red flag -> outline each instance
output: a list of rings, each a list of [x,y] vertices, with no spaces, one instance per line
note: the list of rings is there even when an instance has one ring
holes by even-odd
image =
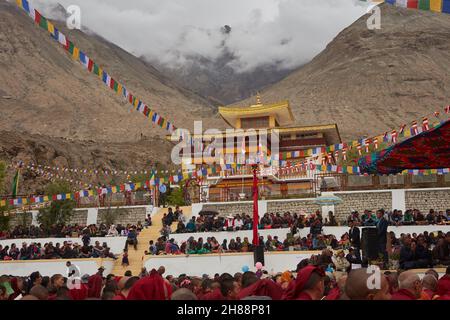
[[[358,144],[357,147],[358,153],[361,157],[362,154],[362,150],[361,152],[362,148],[361,144]]]
[[[374,142],[375,149],[378,149],[378,138],[376,138],[375,137]]]
[[[448,114],[450,113],[450,105],[449,105],[445,107],[445,111],[447,115]]]
[[[429,123],[428,118],[423,118],[423,127],[422,125],[423,131],[428,131],[429,129]]]
[[[347,159],[346,154],[347,150],[345,147],[342,152],[343,156],[343,160],[346,161]]]
[[[257,246],[259,245],[258,226],[259,222],[258,203],[258,181],[257,172],[257,168],[256,165],[253,169],[253,245]]]

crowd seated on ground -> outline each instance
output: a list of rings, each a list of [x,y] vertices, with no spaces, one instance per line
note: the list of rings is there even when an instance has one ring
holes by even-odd
[[[176,233],[187,233],[208,232],[229,231],[252,230],[253,226],[253,218],[247,213],[225,216],[227,217],[206,215],[197,217],[193,216],[187,221],[185,216],[177,209],[174,213],[169,207],[169,213],[163,217],[163,226],[170,226],[177,222]],[[298,229],[309,227],[313,224],[317,223],[317,218],[320,218],[320,224],[324,226],[337,226],[338,224],[333,212],[328,212],[328,217],[323,218],[319,210],[309,215],[303,212],[265,213],[258,223],[258,229],[270,229],[289,228]],[[404,214],[401,210],[386,211],[386,218],[390,225],[400,226],[401,225],[442,225],[447,224],[450,220],[450,209],[443,211],[436,211],[431,209],[427,215],[422,214],[418,209],[406,210]],[[351,220],[361,226],[375,226],[377,221],[375,212],[366,209],[361,215],[358,211],[353,211],[348,217],[346,223]]]
[[[115,224],[109,225],[103,223],[98,225],[93,224],[89,225],[70,224],[66,225],[60,224],[51,226],[50,228],[44,228],[44,226],[38,226],[32,225],[25,227],[21,225],[16,226],[10,231],[0,231],[0,240],[9,239],[19,239],[56,238],[75,238],[84,237],[85,235],[89,235],[89,237],[110,237],[127,236],[131,228],[133,228],[139,232],[145,227],[151,226],[151,218],[150,214],[143,225],[139,220],[136,225],[128,224],[125,226],[120,224],[114,225]]]
[[[391,257],[397,255],[400,264],[400,268],[405,269],[424,268],[439,265],[450,265],[450,231],[445,234],[441,231],[436,232],[430,232],[407,234],[402,233],[398,239],[393,231],[389,233],[391,241],[392,251]],[[200,237],[196,240],[193,236],[179,244],[173,239],[169,239],[162,235],[156,242],[152,241],[149,242],[149,250],[145,253],[149,255],[206,254],[214,253],[247,252],[252,252],[254,247],[248,237],[240,238],[224,239],[221,244],[213,237],[204,238]],[[296,236],[289,232],[284,241],[280,241],[277,236],[273,237],[269,235],[265,238],[260,236],[260,243],[264,245],[264,251],[301,251],[331,249],[334,250],[347,250],[350,258],[354,252],[359,249],[354,248],[348,232],[345,233],[338,239],[333,235],[322,234],[322,230],[318,230],[314,225],[310,227],[311,232],[305,237]],[[358,252],[358,257],[360,257],[360,252]],[[347,259],[352,262],[351,258]]]
[[[62,244],[58,242],[54,244],[50,242],[44,244],[33,242],[29,243],[23,242],[20,247],[14,243],[9,246],[4,247],[0,244],[0,260],[32,260],[63,259],[86,258],[110,258],[117,259],[116,255],[111,252],[106,242],[101,243],[95,240],[95,244],[91,244],[89,240],[83,238],[83,244],[73,243],[70,241],[64,241]]]
[[[301,260],[294,270],[268,274],[262,265],[255,265],[256,271],[250,271],[248,266],[243,266],[242,271],[234,274],[225,273],[212,276],[205,274],[201,277],[191,276],[183,274],[177,276],[167,275],[164,267],[148,272],[144,268],[138,276],[127,270],[123,276],[111,274],[104,276],[104,268],[100,268],[95,275],[83,275],[77,284],[70,275],[55,274],[51,277],[44,277],[38,272],[34,272],[28,277],[0,276],[0,300],[217,300],[221,301],[230,300],[450,300],[450,266],[442,277],[433,269],[429,269],[422,280],[414,271],[393,272],[387,271],[381,274],[380,287],[370,288],[366,285],[373,273],[364,268],[351,269],[341,266],[339,260],[344,258],[325,254]]]

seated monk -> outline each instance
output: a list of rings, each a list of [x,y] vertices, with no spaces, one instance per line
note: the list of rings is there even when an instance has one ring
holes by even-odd
[[[169,283],[165,281],[159,273],[154,269],[150,273],[150,275],[140,279],[134,285],[129,292],[126,300],[170,300],[172,292],[172,288]]]
[[[365,268],[362,268],[353,270],[348,274],[346,283],[344,289],[344,295],[343,299],[347,298],[351,300],[391,300],[390,288],[389,283],[385,275],[381,275],[380,284],[380,289],[370,289],[367,283],[371,283],[371,279],[368,278],[374,275]]]
[[[300,270],[297,274],[296,280],[291,282],[287,290],[281,299],[285,300],[321,300],[324,295],[324,280],[325,274],[323,270],[319,267],[310,265],[305,267]]]
[[[281,300],[283,293],[281,286],[271,280],[267,279],[262,279],[264,280],[259,280],[251,285],[241,290],[237,297],[240,301],[241,300],[247,297],[269,297],[273,300]]]

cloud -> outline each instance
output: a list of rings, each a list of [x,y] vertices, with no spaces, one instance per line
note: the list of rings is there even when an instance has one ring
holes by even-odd
[[[366,12],[367,5],[357,0],[168,0],[40,0],[30,0],[38,8],[51,17],[51,7],[59,3],[66,7],[73,4],[80,5],[82,26],[86,27],[133,54],[170,66],[177,67],[188,63],[194,57],[200,56],[206,59],[215,60],[226,50],[235,57],[231,65],[237,72],[245,72],[260,66],[277,64],[280,68],[291,68],[306,63],[322,50],[343,28],[349,25]],[[231,26],[231,32],[225,34],[222,28],[226,25]]]

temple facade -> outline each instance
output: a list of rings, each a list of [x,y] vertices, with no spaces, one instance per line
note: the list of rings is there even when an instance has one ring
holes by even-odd
[[[309,126],[295,126],[296,121],[288,101],[271,104],[263,104],[258,95],[256,104],[245,107],[220,107],[219,112],[224,121],[231,127],[220,132],[192,136],[192,152],[188,155],[183,155],[182,171],[195,172],[199,170],[207,174],[198,179],[200,187],[200,201],[216,201],[221,202],[230,201],[249,200],[252,196],[252,165],[258,166],[259,192],[261,198],[284,198],[313,195],[315,188],[315,177],[317,173],[312,165],[306,170],[286,170],[285,167],[296,168],[297,164],[305,162],[319,164],[323,161],[321,154],[307,157],[303,151],[341,143],[341,139],[337,125],[333,124]],[[279,155],[289,153],[289,160],[282,160]]]

